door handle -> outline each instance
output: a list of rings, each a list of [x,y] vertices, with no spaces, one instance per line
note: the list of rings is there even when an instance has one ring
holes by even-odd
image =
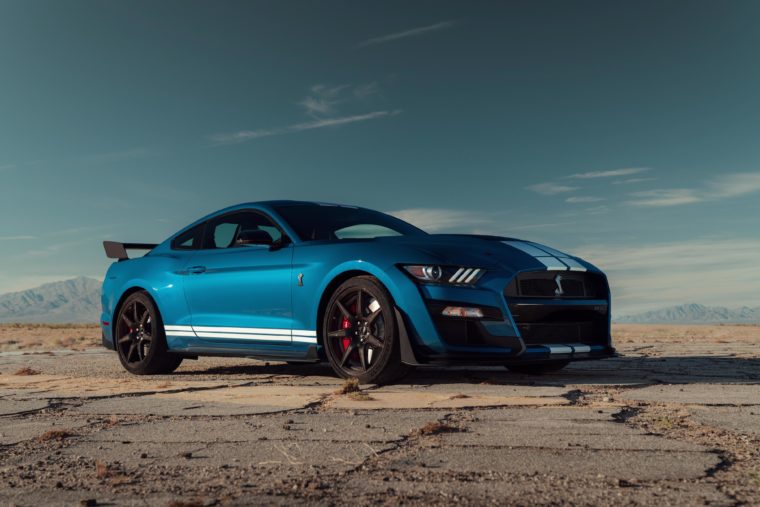
[[[194,266],[188,268],[187,271],[190,274],[199,274],[203,273],[208,269],[204,266]]]

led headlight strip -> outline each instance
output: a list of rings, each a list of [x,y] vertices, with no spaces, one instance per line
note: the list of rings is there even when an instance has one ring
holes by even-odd
[[[477,268],[467,268],[461,267],[453,274],[449,280],[450,283],[471,283],[472,280],[477,278],[478,274],[480,273],[481,269]]]
[[[402,268],[417,281],[425,283],[460,285],[474,285],[483,275],[486,271],[481,268],[457,266],[417,265],[405,265],[400,267]]]

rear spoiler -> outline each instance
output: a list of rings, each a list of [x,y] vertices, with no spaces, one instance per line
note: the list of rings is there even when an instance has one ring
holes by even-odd
[[[107,258],[113,258],[111,259],[126,260],[130,258],[127,254],[127,250],[151,250],[157,246],[157,244],[137,243],[123,243],[111,241],[104,241],[103,244]]]

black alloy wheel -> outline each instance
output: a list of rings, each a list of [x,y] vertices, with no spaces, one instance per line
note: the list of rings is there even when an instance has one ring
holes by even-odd
[[[115,346],[121,362],[126,370],[135,374],[152,374],[169,373],[175,370],[182,361],[182,357],[168,352],[161,318],[153,301],[146,292],[142,291],[132,294],[125,300],[120,309],[116,320],[115,333]]]
[[[331,365],[338,375],[344,378],[354,377],[363,383],[386,383],[399,378],[410,369],[400,361],[399,342],[393,304],[389,293],[374,277],[362,276],[347,280],[336,290],[327,305],[324,317],[323,330],[323,342],[327,356]]]

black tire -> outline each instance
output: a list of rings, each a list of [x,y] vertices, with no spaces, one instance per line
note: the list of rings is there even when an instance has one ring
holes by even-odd
[[[359,276],[347,280],[336,289],[327,303],[322,324],[322,341],[328,361],[335,372],[342,378],[356,378],[362,383],[385,384],[399,379],[409,372],[411,368],[401,362],[399,337],[392,297],[382,284],[376,278],[369,276]]]
[[[554,361],[550,361],[539,363],[532,363],[520,364],[518,363],[505,365],[506,368],[512,372],[531,375],[538,375],[555,372],[559,371],[568,365],[569,361],[556,360]]]
[[[172,372],[178,368],[182,361],[183,357],[168,352],[162,319],[158,310],[151,297],[144,290],[130,294],[121,306],[114,324],[114,344],[122,366],[131,373],[138,375],[167,374]]]

